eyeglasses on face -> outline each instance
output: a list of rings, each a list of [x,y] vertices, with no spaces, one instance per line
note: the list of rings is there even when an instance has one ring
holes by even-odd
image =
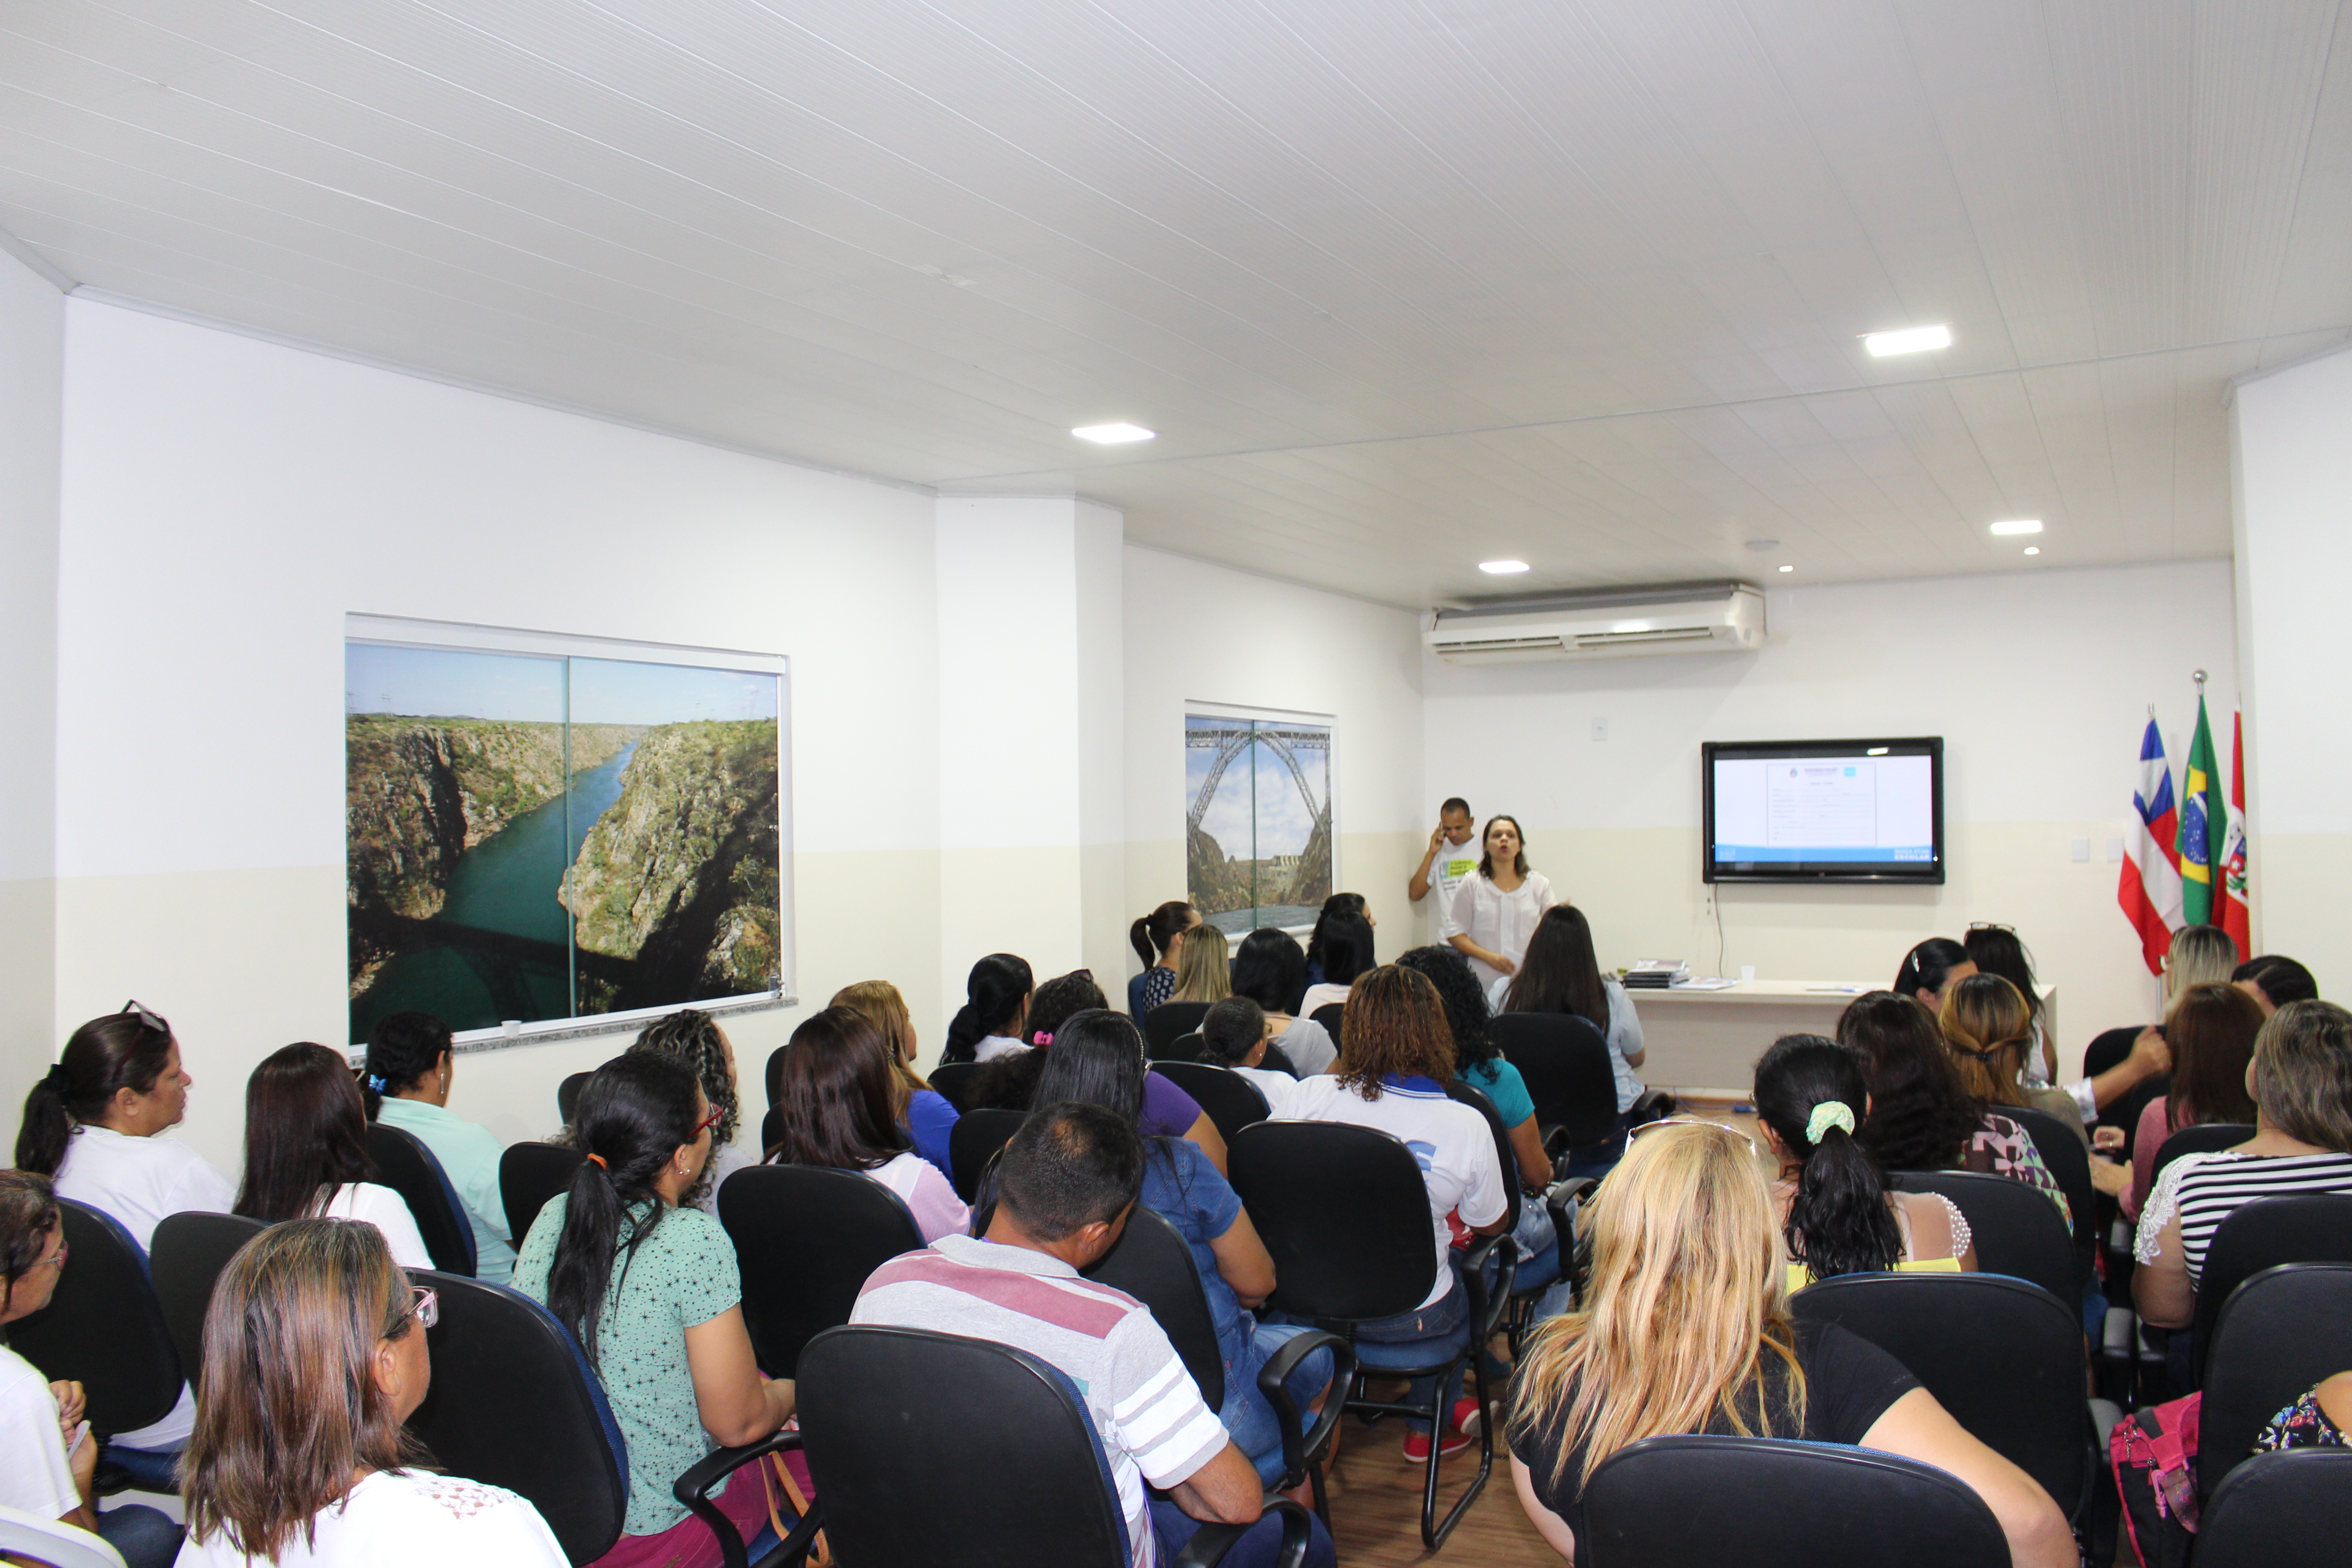
[[[1694,1117],[1676,1116],[1655,1121],[1633,1128],[1628,1134],[1628,1146],[1643,1134],[1658,1128],[1677,1126],[1698,1127],[1739,1139],[1753,1154],[1757,1151],[1754,1140],[1746,1131],[1736,1126]]]
[[[29,1274],[31,1269],[50,1266],[56,1266],[61,1269],[69,1256],[69,1246],[61,1239],[57,1252],[52,1256],[36,1260],[26,1270]]]
[[[713,1109],[690,1132],[687,1142],[690,1143],[698,1140],[706,1130],[714,1128],[725,1114],[723,1109]]]
[[[438,1322],[438,1300],[437,1289],[412,1286],[413,1303],[406,1316],[426,1330],[434,1328]]]

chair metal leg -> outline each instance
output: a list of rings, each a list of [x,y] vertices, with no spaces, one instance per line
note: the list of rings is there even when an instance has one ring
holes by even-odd
[[[1491,1474],[1494,1459],[1494,1423],[1488,1409],[1489,1394],[1482,1354],[1483,1342],[1473,1342],[1466,1357],[1480,1415],[1480,1461],[1477,1473],[1441,1521],[1437,1515],[1437,1496],[1443,1437],[1451,1412],[1442,1408],[1452,1373],[1441,1376],[1432,1404],[1433,1431],[1429,1471],[1425,1480],[1422,1533],[1426,1550],[1437,1551],[1482,1492]]]

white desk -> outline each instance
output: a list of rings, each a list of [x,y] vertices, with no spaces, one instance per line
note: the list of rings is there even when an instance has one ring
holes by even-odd
[[[1699,1097],[1746,1100],[1751,1091],[1753,1063],[1782,1035],[1806,1033],[1834,1038],[1837,1018],[1862,991],[1884,988],[1885,983],[1757,980],[1713,991],[1628,989],[1645,1036],[1645,1060],[1637,1071],[1646,1083]],[[2053,1038],[2057,1025],[2055,986],[2039,985],[2046,1029]]]

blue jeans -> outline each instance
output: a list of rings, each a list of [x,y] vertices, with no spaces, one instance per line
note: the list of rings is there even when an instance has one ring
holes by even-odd
[[[178,1490],[175,1469],[183,1449],[155,1450],[134,1449],[110,1443],[102,1449],[101,1459],[114,1463],[129,1474],[139,1489],[162,1493],[173,1493]]]
[[[1567,1165],[1560,1174],[1570,1177],[1603,1178],[1622,1157],[1633,1123],[1631,1112],[1620,1112],[1611,1136],[1597,1144],[1574,1147],[1566,1152]]]
[[[1219,1414],[1233,1440],[1256,1468],[1262,1481],[1270,1484],[1280,1477],[1283,1468],[1279,1421],[1274,1408],[1256,1385],[1260,1370],[1290,1339],[1310,1331],[1300,1325],[1265,1321],[1256,1326],[1248,1355],[1227,1367],[1224,1403]],[[1301,1415],[1302,1431],[1313,1422],[1307,1407],[1331,1384],[1335,1361],[1328,1347],[1308,1353],[1283,1384]]]
[[[1172,1501],[1153,1498],[1149,1504],[1159,1564],[1172,1563],[1202,1525],[1184,1513]],[[1224,1556],[1221,1568],[1273,1568],[1278,1558],[1282,1526],[1280,1519],[1270,1515],[1260,1520]],[[1336,1568],[1336,1550],[1322,1522],[1309,1514],[1310,1540],[1304,1562],[1307,1568]]]
[[[1431,1365],[1460,1355],[1469,1343],[1468,1295],[1459,1277],[1459,1259],[1453,1259],[1448,1292],[1434,1303],[1394,1317],[1359,1324],[1354,1339],[1360,1368],[1368,1370],[1398,1369]],[[1439,1385],[1435,1375],[1410,1379],[1409,1399],[1424,1409]],[[1449,1411],[1461,1395],[1462,1371],[1458,1364],[1450,1373],[1440,1411]],[[1426,1419],[1410,1418],[1409,1429],[1425,1435],[1431,1428]]]
[[[170,1568],[180,1550],[184,1530],[155,1508],[140,1504],[123,1504],[97,1512],[98,1534],[122,1557],[128,1568]]]

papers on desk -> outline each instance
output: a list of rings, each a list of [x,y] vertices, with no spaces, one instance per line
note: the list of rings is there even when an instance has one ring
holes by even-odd
[[[1629,989],[1662,989],[1690,980],[1690,975],[1685,961],[1681,959],[1658,960],[1643,958],[1623,973],[1622,983]]]
[[[1679,991],[1714,992],[1733,988],[1739,983],[1736,980],[1723,977],[1695,978],[1674,982],[1668,989]]]
[[[1827,984],[1809,985],[1806,989],[1809,994],[1822,994],[1849,995],[1860,995],[1874,988],[1866,984]]]

